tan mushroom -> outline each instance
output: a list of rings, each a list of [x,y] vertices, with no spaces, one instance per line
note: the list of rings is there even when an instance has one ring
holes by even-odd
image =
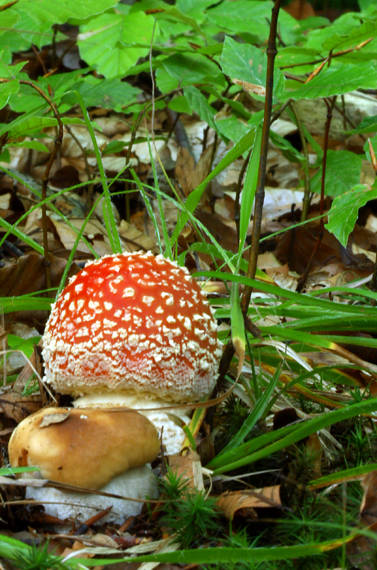
[[[157,491],[156,480],[151,469],[147,464],[155,459],[159,451],[159,441],[156,429],[148,419],[134,411],[125,409],[116,410],[96,409],[44,408],[23,420],[14,431],[9,442],[9,458],[12,466],[38,466],[42,478],[62,483],[143,500],[147,496],[156,496]],[[82,521],[92,516],[98,511],[111,505],[112,509],[106,520],[120,523],[129,516],[140,514],[143,502],[116,500],[96,494],[74,493],[46,487],[39,488],[27,487],[27,497],[43,501],[46,512],[60,518],[75,517]],[[54,500],[57,504],[49,504]]]

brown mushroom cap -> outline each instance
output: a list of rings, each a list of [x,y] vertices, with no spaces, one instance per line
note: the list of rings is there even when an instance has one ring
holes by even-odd
[[[126,471],[152,461],[158,454],[160,445],[156,429],[148,419],[137,412],[126,409],[121,409],[114,411],[102,409],[94,409],[44,408],[24,419],[14,430],[9,443],[9,458],[12,466],[39,466],[42,478],[92,489],[100,489],[116,476]]]
[[[174,401],[196,401],[209,395],[215,385],[221,352],[217,334],[217,327],[205,295],[186,269],[160,255],[141,252],[133,252],[106,256],[96,261],[88,263],[85,268],[72,278],[54,305],[43,338],[43,354],[45,362],[45,379],[59,392],[75,396],[97,392],[116,391],[141,392]]]

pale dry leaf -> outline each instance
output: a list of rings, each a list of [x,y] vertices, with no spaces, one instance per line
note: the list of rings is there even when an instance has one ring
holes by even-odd
[[[185,196],[188,196],[194,188],[194,174],[196,166],[195,165],[195,159],[186,147],[180,147],[178,153],[175,170],[175,176]]]
[[[70,414],[69,410],[65,411],[67,412],[61,413],[55,413],[44,416],[42,420],[39,425],[39,427],[47,427],[52,424],[54,424],[61,423],[67,420]]]
[[[11,209],[10,208],[11,193],[6,193],[1,195],[0,196],[0,209],[7,210]]]
[[[156,251],[156,240],[151,236],[150,236],[140,228],[133,223],[122,220],[119,227],[119,234],[126,243],[127,245],[127,249],[131,251],[134,250],[138,250],[142,249],[148,251]]]
[[[232,78],[233,83],[242,87],[242,89],[246,91],[248,93],[253,93],[260,96],[265,96],[266,90],[264,86],[255,84],[242,80],[236,79],[237,78]]]
[[[66,224],[67,223],[60,219],[55,218],[54,216],[50,216],[50,219],[62,244],[67,251],[71,251],[77,238],[77,232]],[[83,236],[90,242],[99,237],[104,244],[107,254],[112,253],[111,247],[108,240],[105,227],[98,220],[91,220],[86,224]],[[85,220],[81,218],[71,218],[70,223],[78,230],[80,230]],[[78,247],[78,251],[85,253],[90,253],[90,249],[80,240]]]
[[[273,507],[277,508],[281,508],[280,491],[280,485],[275,485],[258,489],[229,492],[224,493],[218,497],[217,502],[218,507],[225,515],[228,519],[232,520],[238,511],[246,509],[247,513],[255,516],[254,508],[269,508]]]
[[[189,487],[199,490],[203,490],[204,486],[202,468],[199,456],[196,452],[190,450],[184,455],[172,455],[168,457],[170,469],[188,482]]]

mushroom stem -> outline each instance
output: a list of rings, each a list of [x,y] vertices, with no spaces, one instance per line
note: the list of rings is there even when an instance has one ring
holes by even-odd
[[[132,469],[114,478],[106,485],[99,489],[99,493],[82,493],[62,490],[52,487],[27,487],[26,497],[34,500],[43,504],[46,513],[63,520],[69,519],[81,523],[90,518],[96,513],[111,507],[111,511],[100,522],[110,522],[121,525],[128,517],[140,515],[146,497],[153,499],[158,497],[157,479],[149,465],[138,468]],[[132,500],[119,499],[102,495],[100,493],[109,493],[125,497]]]
[[[166,455],[172,455],[180,452],[185,438],[185,434],[183,426],[190,422],[190,418],[191,410],[183,407],[174,408],[174,402],[170,402],[159,399],[153,395],[147,394],[110,393],[102,394],[97,393],[80,397],[75,400],[73,404],[75,408],[120,408],[118,409],[129,408],[136,411],[144,416],[154,425],[158,432]]]

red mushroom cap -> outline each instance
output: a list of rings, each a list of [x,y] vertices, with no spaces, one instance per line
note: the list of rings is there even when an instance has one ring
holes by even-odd
[[[221,353],[216,324],[205,295],[186,269],[160,255],[155,256],[151,253],[135,252],[107,256],[92,262],[71,279],[53,306],[43,338],[43,354],[45,362],[45,378],[58,392],[76,395],[110,392],[140,392],[175,401],[198,400],[210,394],[216,381],[218,364]]]

